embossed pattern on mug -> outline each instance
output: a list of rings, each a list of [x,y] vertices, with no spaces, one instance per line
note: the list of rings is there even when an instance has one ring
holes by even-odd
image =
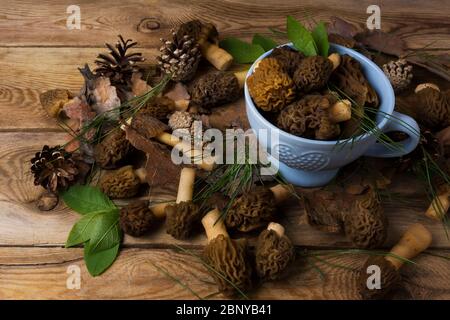
[[[295,168],[301,169],[309,171],[314,171],[322,169],[327,166],[330,160],[326,154],[316,151],[304,152],[299,156],[295,155],[293,151],[289,146],[285,145],[279,145],[275,148],[279,155],[279,160],[285,164],[290,167]]]

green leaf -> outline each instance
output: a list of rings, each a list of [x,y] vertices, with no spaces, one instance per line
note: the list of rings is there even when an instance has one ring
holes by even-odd
[[[94,212],[107,211],[113,210],[117,208],[113,202],[103,193],[99,189],[95,187],[79,185],[73,186],[62,194],[62,197],[66,205],[75,211],[81,214],[86,214]]]
[[[307,56],[312,56],[317,55],[317,48],[313,37],[310,31],[309,31],[302,25],[291,16],[287,16],[287,30],[288,38],[293,44],[295,48]]]
[[[96,212],[84,215],[72,228],[69,234],[68,238],[66,242],[66,247],[71,247],[80,244],[84,243],[89,240],[92,230],[99,219],[103,212]]]
[[[225,39],[220,42],[220,46],[232,55],[234,59],[237,63],[251,63],[261,56],[265,52],[262,46],[256,44],[252,44],[248,43],[236,38],[230,38]]]
[[[109,249],[113,247],[121,241],[121,230],[119,227],[119,211],[115,209],[115,211],[100,215],[100,217],[94,225],[91,231],[89,240],[89,244],[85,244],[85,246],[89,246],[89,252],[98,252],[103,251]]]
[[[322,21],[316,25],[316,26],[312,32],[312,35],[319,52],[323,57],[328,57],[329,45],[327,30],[325,25]]]
[[[261,46],[265,51],[268,51],[274,48],[278,45],[275,41],[267,37],[265,37],[259,34],[255,34],[253,37],[252,42],[252,44]]]
[[[89,251],[90,245],[86,244],[84,250],[84,257],[87,269],[91,275],[95,277],[99,275],[109,268],[115,260],[118,254],[120,244],[118,244],[109,249],[97,252],[93,252]]]

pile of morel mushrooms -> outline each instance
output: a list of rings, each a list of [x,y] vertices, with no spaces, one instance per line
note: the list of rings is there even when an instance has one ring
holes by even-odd
[[[166,232],[178,240],[189,240],[204,229],[207,237],[204,258],[221,292],[227,296],[235,296],[240,292],[246,292],[260,282],[274,280],[286,275],[297,254],[279,221],[282,216],[281,204],[296,198],[294,188],[285,184],[265,183],[259,179],[252,180],[251,187],[232,198],[217,191],[207,199],[198,195],[199,187],[215,183],[209,179],[224,172],[212,161],[199,160],[189,165],[176,165],[171,158],[172,147],[184,156],[194,158],[208,147],[208,141],[187,144],[172,132],[180,129],[192,138],[211,126],[224,128],[222,118],[216,125],[212,119],[213,109],[241,98],[246,71],[233,72],[227,71],[233,63],[233,57],[218,45],[218,32],[213,24],[194,20],[183,24],[171,32],[170,39],[163,39],[156,65],[146,65],[141,54],[130,52],[137,43],[120,37],[116,45],[106,44],[109,53],[99,53],[94,71],[87,64],[79,69],[84,79],[84,84],[79,93],[75,94],[65,89],[55,89],[40,94],[40,101],[45,111],[72,134],[63,146],[44,146],[30,162],[35,184],[46,189],[36,204],[40,210],[51,210],[58,204],[58,193],[76,183],[97,185],[110,199],[127,199],[120,212],[120,227],[128,236],[139,237],[152,232],[164,221]],[[250,93],[257,107],[280,128],[296,135],[312,139],[329,140],[356,134],[365,108],[378,107],[378,97],[363,75],[357,61],[350,57],[333,54],[326,58],[319,56],[306,57],[289,47],[279,47],[259,63],[248,80]],[[299,190],[301,206],[310,225],[322,231],[343,233],[358,248],[380,248],[386,240],[388,222],[376,191],[388,184],[382,181],[373,182],[356,175],[359,179],[322,189]],[[449,97],[434,85],[424,85],[415,92],[423,107],[416,110],[419,116],[426,112],[429,125],[439,124],[443,129],[449,125]],[[397,256],[409,259],[426,249],[432,238],[422,225],[414,225],[392,250]],[[401,261],[392,255],[375,259],[386,276],[386,290],[372,294],[361,284],[361,294],[363,298],[379,298],[399,284]],[[174,201],[153,201],[152,190],[163,187],[173,191]],[[441,182],[439,199],[448,210],[450,190]],[[236,239],[243,234],[258,235],[254,249],[249,247],[246,239]],[[431,205],[426,214],[438,219],[439,215]],[[361,283],[365,282],[365,272],[361,271]],[[450,140],[448,132],[441,138]],[[203,129],[196,128],[200,120]],[[357,107],[361,112],[352,112]]]

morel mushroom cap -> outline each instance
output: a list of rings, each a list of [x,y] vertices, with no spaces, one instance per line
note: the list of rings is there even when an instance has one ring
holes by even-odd
[[[138,113],[142,112],[147,114],[155,118],[160,120],[164,120],[176,109],[175,102],[171,99],[162,95],[161,97],[156,97],[149,99],[146,103],[138,112]]]
[[[147,201],[136,201],[138,202],[133,202],[124,207],[120,211],[120,216],[119,223],[121,228],[125,233],[135,237],[138,237],[144,234],[150,230],[156,219],[153,213],[149,208]]]
[[[193,228],[197,222],[199,222],[201,218],[201,213],[198,205],[192,202],[193,191],[195,179],[195,169],[191,168],[183,168],[180,175],[180,179],[176,203],[172,205],[167,206],[164,211],[166,215],[166,232],[177,239],[185,239],[189,237]]]
[[[236,229],[243,232],[247,232],[262,227],[274,218],[276,210],[274,196],[271,190],[264,187],[257,187],[235,200],[228,210],[225,220],[226,226],[232,229]]]
[[[102,168],[115,168],[118,163],[126,157],[131,149],[131,143],[126,139],[126,135],[123,130],[113,129],[113,131],[104,137],[104,139],[94,147],[94,155],[96,163]]]
[[[318,95],[308,95],[297,101],[291,104],[281,111],[277,119],[277,123],[278,127],[292,134],[312,139],[327,140],[335,138],[340,134],[340,126],[336,123],[351,119],[351,104],[348,100],[337,101],[332,94],[324,96]]]
[[[373,248],[380,247],[385,242],[387,235],[388,221],[384,214],[384,210],[380,202],[372,188],[369,188],[361,198],[357,198],[353,203],[348,213],[344,215],[343,221],[345,234],[357,247],[364,248]]]
[[[398,270],[403,266],[404,262],[413,258],[428,248],[432,240],[432,234],[422,225],[417,223],[410,226],[403,235],[399,241],[391,250],[389,254],[383,257],[372,257],[368,259],[360,273],[359,280],[359,290],[362,297],[366,299],[380,299],[385,297],[385,295],[389,293],[399,284],[401,277]],[[369,289],[367,284],[369,275],[368,272],[368,267],[372,265],[378,266],[381,270],[381,289]]]
[[[277,59],[268,57],[260,61],[257,67],[247,80],[248,89],[251,96],[257,107],[265,111],[273,112],[277,112],[281,110],[295,99],[296,95],[295,89],[295,85],[291,77],[284,71],[282,66]]]
[[[196,105],[203,108],[210,108],[235,101],[235,100],[239,99],[241,91],[241,73],[237,74],[225,72],[211,72],[202,76],[194,82],[190,92],[191,98],[191,102]]]
[[[110,170],[105,173],[100,179],[99,185],[101,190],[107,195],[112,198],[128,198],[132,197],[136,195],[139,189],[140,185],[145,179],[143,176],[144,172],[140,170],[135,171],[131,165],[115,170]]]
[[[312,56],[304,58],[300,61],[294,74],[293,79],[297,87],[301,92],[308,93],[312,91],[318,90],[323,88],[327,83],[333,69],[333,63],[328,59],[321,56]]]
[[[39,99],[40,97],[40,102],[42,106],[50,117],[56,118],[62,109],[65,104],[73,97],[69,90],[63,89],[53,89],[55,90],[50,90],[40,94]]]
[[[360,272],[358,283],[359,283],[359,292],[362,298],[366,300],[373,300],[380,299],[384,298],[390,293],[397,287],[398,287],[401,281],[401,275],[390,261],[386,260],[383,256],[371,256],[366,262],[362,268]],[[379,267],[381,272],[380,277],[381,281],[379,289],[374,288],[369,290],[368,279],[369,275],[368,272],[368,268],[371,266],[375,266]]]
[[[276,59],[285,72],[291,77],[292,77],[296,69],[300,62],[305,56],[300,52],[287,46],[278,47],[273,49],[272,54],[271,52],[270,57]]]
[[[280,277],[280,276],[286,269],[290,262],[292,262],[295,256],[295,251],[292,242],[284,234],[284,229],[281,225],[271,222],[266,230],[262,231],[257,240],[256,249],[256,269],[258,276],[264,279],[274,280]]]
[[[229,228],[235,229],[243,232],[247,232],[264,226],[273,219],[276,212],[276,204],[281,202],[289,196],[289,191],[287,186],[278,185],[269,189],[261,186],[257,187],[241,196],[234,201],[228,210],[225,220],[225,224]]]
[[[418,117],[423,124],[431,128],[438,130],[442,129],[450,125],[450,91],[441,92],[438,87],[427,85],[429,86],[422,85],[416,92],[418,111],[417,109]]]
[[[176,36],[181,39],[184,35],[188,35],[195,39],[200,46],[201,52],[204,57],[215,67],[219,70],[225,70],[230,67],[233,61],[233,57],[228,52],[217,46],[218,40],[218,33],[216,27],[210,23],[203,23],[198,20],[194,20],[181,24],[177,31]]]
[[[216,271],[211,273],[219,287],[219,291],[229,297],[235,296],[237,292],[236,288],[243,292],[249,290],[251,286],[251,275],[252,271],[248,256],[247,247],[247,242],[245,239],[235,240],[230,239],[226,231],[223,221],[220,217],[220,213],[216,208],[208,213],[203,217],[202,222],[208,237],[208,243],[205,247],[204,254],[206,262]]]

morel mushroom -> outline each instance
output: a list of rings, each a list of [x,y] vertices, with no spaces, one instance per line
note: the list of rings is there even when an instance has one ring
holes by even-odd
[[[439,87],[433,84],[422,84],[417,86],[415,93],[416,100],[414,105],[417,105],[417,115],[421,122],[422,123],[427,126],[434,129],[439,130],[444,128],[450,126],[450,90],[443,92],[440,91]]]
[[[247,248],[247,243],[245,239],[234,240],[230,238],[228,234],[222,219],[221,219],[219,210],[215,209],[205,215],[202,219],[202,223],[206,232],[208,243],[205,247],[204,252],[205,260],[215,272],[210,272],[215,280],[219,287],[219,291],[226,296],[231,297],[237,293],[236,287],[242,292],[244,292],[251,288],[251,276],[252,272],[248,257]]]
[[[359,248],[373,248],[380,247],[385,241],[387,237],[387,232],[388,220],[384,214],[384,210],[374,190],[370,188],[353,202],[348,212],[344,214],[343,219],[344,232],[349,239]]]
[[[120,211],[120,215],[119,224],[121,228],[125,233],[135,237],[139,237],[149,231],[154,224],[156,219],[155,215],[153,213],[150,209],[147,201],[137,201],[131,203],[124,207]]]
[[[425,215],[435,220],[442,221],[442,220],[450,207],[450,187],[446,184],[439,188],[438,194],[432,201],[428,209],[426,210]]]
[[[194,82],[190,91],[191,101],[196,106],[208,109],[228,103],[232,102],[240,98],[241,89],[242,89],[245,81],[246,71],[236,72],[237,73],[221,72],[217,71],[208,73],[202,76]]]
[[[192,200],[195,178],[195,169],[191,168],[183,168],[181,172],[176,204],[166,206],[165,210],[166,218],[166,231],[175,238],[180,240],[188,238],[191,234],[193,228],[200,219],[201,217],[199,208]]]
[[[55,90],[50,90],[40,94],[39,96],[41,105],[45,110],[50,117],[56,118],[64,106],[69,100],[73,98],[72,94],[68,90],[64,89],[53,89]]]
[[[103,140],[94,147],[94,155],[96,163],[102,168],[108,169],[115,168],[120,161],[124,159],[128,154],[131,149],[131,145],[127,139],[124,131],[116,129],[112,129],[113,131],[106,135]]]
[[[276,59],[285,72],[292,78],[297,67],[305,56],[300,52],[287,46],[280,47],[274,48],[269,57]]]
[[[333,62],[329,59],[325,58],[321,56],[310,56],[302,59],[297,67],[295,72],[293,76],[293,79],[298,90],[304,93],[308,93],[314,91],[322,89],[326,84],[333,70]]]
[[[176,38],[182,39],[186,34],[196,40],[200,47],[202,55],[216,68],[222,71],[228,69],[233,62],[233,57],[226,51],[221,48],[217,45],[218,39],[218,33],[216,27],[210,23],[203,23],[197,19],[181,24],[176,33]]]
[[[291,104],[281,111],[277,119],[277,124],[279,128],[292,134],[311,139],[326,140],[336,138],[340,133],[340,127],[338,123],[351,119],[351,103],[347,100],[336,101],[336,98],[330,94],[325,96],[317,95],[308,95],[297,101]]]
[[[282,66],[277,59],[269,57],[259,61],[259,62],[253,73],[248,77],[247,82],[249,92],[256,106],[264,111],[271,112],[279,112],[296,98],[295,85],[291,77],[284,71]]]
[[[142,168],[133,171],[133,166],[129,165],[116,170],[111,170],[107,171],[101,176],[99,184],[100,189],[107,195],[112,198],[118,199],[121,198],[129,198],[135,196],[137,193],[141,184],[145,182],[145,170]]]
[[[139,112],[145,113],[157,119],[161,120],[165,120],[171,113],[175,111],[176,107],[175,102],[171,99],[162,95],[161,97],[156,97],[149,99],[143,107],[139,109],[138,113]]]
[[[366,262],[360,272],[359,279],[359,290],[360,294],[363,299],[383,299],[395,289],[401,283],[401,277],[399,270],[402,266],[405,260],[410,260],[426,249],[431,244],[432,238],[431,232],[422,225],[417,223],[408,228],[398,243],[391,249],[390,254],[383,257],[379,256],[370,257]],[[381,272],[381,283],[379,287],[371,288],[373,287],[368,285],[370,275],[369,270],[369,266],[376,266],[380,268]]]
[[[340,188],[334,191],[330,190],[316,190],[304,194],[303,201],[304,208],[310,225],[326,232],[338,233],[343,232],[356,247],[361,248],[374,248],[382,246],[387,236],[388,221],[384,215],[383,207],[378,199],[376,194],[372,187],[367,187],[358,194],[349,194],[344,190]]]
[[[268,189],[261,186],[254,189],[244,194],[235,200],[230,207],[226,215],[225,222],[228,228],[244,232],[248,232],[258,228],[263,227],[273,219],[276,211],[276,205],[282,202],[289,197],[290,193],[289,186],[285,186],[280,184]]]
[[[284,233],[284,227],[277,223],[271,222],[268,226],[266,230],[262,231],[258,238],[256,246],[256,270],[260,278],[271,280],[274,280],[280,277],[292,261],[294,260],[295,254],[294,246],[290,240]]]

